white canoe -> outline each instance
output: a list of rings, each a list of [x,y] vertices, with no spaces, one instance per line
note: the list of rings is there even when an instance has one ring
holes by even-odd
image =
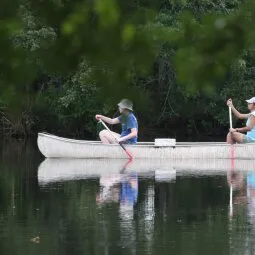
[[[184,176],[193,175],[191,176],[226,175],[230,171],[243,171],[241,172],[255,171],[255,160],[235,160],[234,163],[228,159],[211,159],[207,160],[187,159],[164,160],[162,159],[151,160],[137,159],[127,164],[127,160],[121,159],[50,159],[48,158],[43,161],[38,168],[38,181],[40,185],[50,184],[54,182],[60,182],[72,180],[77,180],[94,178],[109,177],[112,179],[114,177],[118,178],[122,174],[127,174],[135,171],[140,177],[163,179],[170,176]]]
[[[234,151],[234,158],[239,159],[255,159],[255,144],[237,144],[232,146],[225,143],[201,142],[203,143],[190,142],[178,143],[173,147],[159,147],[154,145],[154,142],[141,142],[134,145],[126,145],[126,148],[130,151],[134,158],[153,159],[189,159],[187,158],[196,159],[228,159],[232,158],[232,148]],[[107,145],[97,141],[92,141],[68,139],[45,133],[39,133],[37,141],[38,147],[41,153],[47,158],[120,158],[127,158],[127,156],[118,144]]]

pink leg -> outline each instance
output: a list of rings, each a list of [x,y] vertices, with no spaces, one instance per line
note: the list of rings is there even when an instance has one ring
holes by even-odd
[[[226,141],[228,144],[234,144],[234,141],[231,133],[229,132],[227,136]]]
[[[102,142],[102,143],[106,144],[110,144],[110,140],[109,142],[108,137],[106,133],[106,130],[102,130],[99,134],[100,139]]]
[[[110,134],[108,130],[102,130],[99,134],[99,136],[101,140],[104,144],[112,144],[116,143],[116,140],[111,136],[113,135],[117,138],[121,137],[120,136],[118,133],[112,132],[111,131],[112,135]]]
[[[238,132],[234,132],[233,134],[232,132],[232,138],[234,141],[235,142],[239,143],[243,143],[244,135],[244,134]]]

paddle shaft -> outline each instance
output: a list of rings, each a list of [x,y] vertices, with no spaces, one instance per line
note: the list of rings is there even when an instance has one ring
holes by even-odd
[[[130,159],[131,159],[133,158],[130,152],[128,152],[124,145],[119,142],[117,138],[116,138],[108,127],[104,122],[104,120],[103,122],[100,118],[99,123],[100,121],[103,125],[109,132],[116,141],[121,147],[123,149]]]
[[[230,189],[230,216],[232,219],[233,213],[233,199],[232,201],[233,193],[233,189],[232,184],[231,182]],[[231,171],[233,171],[234,165],[234,148],[232,144],[231,149]],[[229,109],[229,118],[230,128],[233,128],[232,119],[232,110],[230,106]]]
[[[232,110],[230,106],[229,109],[229,116],[230,128],[233,128],[232,119]],[[234,159],[234,148],[232,145],[231,150],[231,158]]]
[[[230,128],[232,128],[233,127],[232,122],[232,111],[230,106],[229,108],[229,114]]]

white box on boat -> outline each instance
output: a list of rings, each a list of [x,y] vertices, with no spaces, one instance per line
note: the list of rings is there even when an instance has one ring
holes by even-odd
[[[155,146],[159,147],[163,147],[176,146],[176,139],[162,138],[157,138],[159,139],[155,139],[154,144]]]

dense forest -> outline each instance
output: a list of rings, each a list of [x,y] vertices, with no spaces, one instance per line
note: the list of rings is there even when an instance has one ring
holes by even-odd
[[[255,95],[254,79],[255,75],[254,38],[253,26],[255,19],[255,2],[242,0],[185,0],[133,1],[97,0],[93,1],[81,0],[47,0],[43,1],[14,0],[1,2],[0,52],[0,130],[3,135],[14,136],[30,136],[42,131],[73,137],[95,138],[98,130],[94,115],[98,113],[110,116],[116,115],[116,105],[121,98],[129,98],[133,100],[140,127],[140,139],[146,139],[157,136],[193,137],[199,134],[213,137],[225,134],[228,127],[228,113],[225,102],[228,97],[232,97],[235,105],[244,111],[246,106],[244,100]]]

